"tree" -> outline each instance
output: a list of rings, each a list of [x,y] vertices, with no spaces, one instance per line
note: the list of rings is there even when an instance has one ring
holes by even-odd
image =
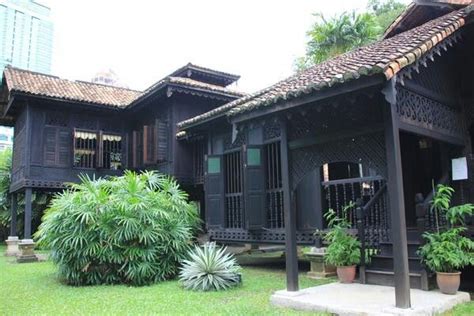
[[[387,27],[401,12],[404,9],[405,5],[395,0],[369,0],[367,12],[360,13],[352,12],[344,12],[338,16],[327,19],[320,13],[314,14],[317,19],[311,28],[307,33],[309,39],[306,50],[306,55],[297,59],[295,63],[297,71],[303,70],[313,65],[361,46],[369,44],[380,38]]]
[[[375,15],[377,22],[384,32],[390,25],[403,11],[406,7],[406,5],[398,1],[394,0],[368,0],[368,9]]]

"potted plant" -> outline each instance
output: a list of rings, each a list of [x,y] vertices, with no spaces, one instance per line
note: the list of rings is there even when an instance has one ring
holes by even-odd
[[[361,244],[357,237],[351,235],[349,231],[351,227],[350,223],[347,219],[347,212],[356,206],[352,202],[343,208],[341,216],[338,216],[334,210],[330,209],[326,212],[324,216],[328,223],[329,230],[323,234],[324,240],[329,244],[326,250],[325,261],[329,264],[336,266],[336,272],[341,283],[352,283],[355,278],[356,272],[356,265],[360,262],[361,254]]]
[[[454,189],[448,186],[442,185],[438,185],[435,190],[431,204],[431,211],[434,212],[436,227],[436,232],[425,232],[423,236],[426,242],[418,251],[423,263],[430,269],[436,273],[437,284],[441,292],[445,294],[456,294],[460,285],[460,277],[461,273],[459,270],[468,265],[474,264],[474,241],[462,234],[466,229],[464,218],[473,214],[474,204],[465,204],[457,206],[451,206],[451,200]],[[440,217],[446,218],[446,225],[440,228]]]

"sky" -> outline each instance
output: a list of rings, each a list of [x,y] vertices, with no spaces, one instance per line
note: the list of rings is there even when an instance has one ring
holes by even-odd
[[[89,80],[100,70],[113,69],[124,83],[134,89],[142,90],[189,62],[206,67],[242,76],[235,88],[242,91],[251,92],[264,88],[291,75],[294,70],[294,59],[305,54],[306,33],[315,20],[312,13],[321,12],[326,16],[332,16],[339,12],[354,10],[364,10],[367,0],[237,0],[168,0],[164,1],[140,0],[129,1],[113,0],[67,0],[43,0],[42,2],[51,7],[52,18],[55,24],[52,73],[61,77],[79,80]]]

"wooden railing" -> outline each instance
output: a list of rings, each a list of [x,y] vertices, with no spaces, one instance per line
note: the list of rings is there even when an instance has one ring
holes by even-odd
[[[323,181],[322,185],[326,202],[325,208],[334,210],[338,216],[341,216],[343,208],[351,202],[359,200],[364,204],[371,200],[376,193],[385,185],[385,180],[379,176],[374,176],[372,177],[353,178],[338,180]],[[372,217],[368,217],[366,225],[375,224],[379,220],[376,216],[381,216],[381,213],[383,206],[378,204],[373,206],[374,213]],[[356,228],[356,215],[353,211],[348,213],[348,220],[350,221],[352,228]]]
[[[418,193],[415,195],[416,211],[416,216],[417,228],[420,238],[420,242],[423,243],[422,234],[426,231],[436,231],[436,215],[431,210],[431,202],[434,195],[433,189],[425,198],[422,193]],[[446,185],[449,184],[449,174],[445,173],[435,185],[442,184]],[[446,219],[441,215],[443,214],[438,214],[440,218],[438,218],[440,226],[446,225]]]
[[[357,229],[359,238],[361,245],[360,280],[361,283],[365,283],[365,270],[367,254],[371,255],[377,252],[380,242],[388,240],[388,223],[387,192],[387,185],[384,183],[365,205],[362,199],[357,200],[356,205]]]

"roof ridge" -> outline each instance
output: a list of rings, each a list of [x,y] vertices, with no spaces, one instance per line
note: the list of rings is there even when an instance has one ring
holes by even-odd
[[[244,97],[240,98],[208,112],[178,123],[178,128],[184,129],[195,124],[202,123],[223,115],[231,116],[286,99],[309,93],[363,76],[368,76],[383,72],[387,81],[400,70],[416,61],[427,52],[462,27],[474,6],[472,5],[428,21],[419,26],[386,39],[382,39],[370,44],[352,50],[315,65],[303,71],[292,75],[268,87]]]
[[[58,80],[66,81],[72,83],[82,83],[99,86],[107,87],[116,89],[132,91],[141,93],[142,91],[139,90],[122,87],[120,87],[109,85],[98,83],[90,82],[92,81],[80,80],[73,79],[58,77],[60,76],[48,74],[35,71],[12,66],[11,65],[7,65],[4,71],[8,69],[10,70],[23,72],[27,73],[31,73],[31,74],[50,78]]]

